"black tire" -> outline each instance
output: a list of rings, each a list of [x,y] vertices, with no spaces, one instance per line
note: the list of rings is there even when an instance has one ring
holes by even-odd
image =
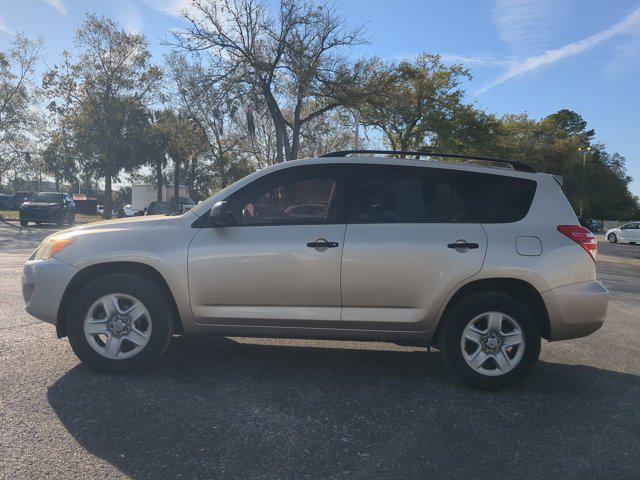
[[[23,218],[20,218],[20,224],[23,228],[24,227],[28,226],[28,220]]]
[[[610,233],[607,237],[608,241],[611,243],[617,243],[617,237],[615,233]]]
[[[68,310],[66,318],[66,329],[71,346],[74,352],[82,362],[99,371],[114,373],[123,373],[140,370],[150,366],[160,358],[168,346],[173,332],[173,318],[172,309],[165,292],[154,282],[143,276],[135,274],[112,274],[93,281],[84,287],[74,298]],[[97,352],[89,343],[84,333],[84,321],[87,313],[92,304],[102,297],[111,293],[118,293],[132,296],[142,302],[149,312],[152,327],[149,341],[140,352],[131,357],[122,359],[110,359]]]
[[[540,329],[530,309],[520,301],[506,295],[497,293],[476,293],[460,300],[448,311],[445,318],[440,341],[440,346],[445,363],[454,374],[464,383],[473,388],[492,390],[504,388],[515,384],[522,380],[525,376],[536,364],[539,356],[541,343]],[[461,342],[464,329],[472,319],[484,312],[503,312],[518,322],[524,334],[524,351],[521,359],[515,368],[503,374],[495,376],[489,376],[475,371],[464,359]]]
[[[69,217],[68,221],[68,225],[73,226],[71,225],[75,225],[75,214],[71,214]]]
[[[65,216],[63,212],[62,215],[61,213],[56,221],[56,225],[59,227],[60,227],[64,226],[65,218]]]

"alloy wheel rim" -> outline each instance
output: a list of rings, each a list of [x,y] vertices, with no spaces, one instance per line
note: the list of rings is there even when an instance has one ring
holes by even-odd
[[[133,296],[120,293],[113,293],[102,297],[95,301],[88,310],[84,322],[84,332],[89,345],[98,353],[106,358],[118,360],[129,358],[139,353],[148,343],[150,339],[152,326],[150,314],[144,304]]]
[[[461,348],[464,360],[477,373],[488,376],[498,376],[503,375],[514,369],[519,364],[523,357],[525,348],[525,338],[523,330],[518,321],[508,314],[501,312],[491,311],[478,315],[468,322],[463,331],[461,342]]]

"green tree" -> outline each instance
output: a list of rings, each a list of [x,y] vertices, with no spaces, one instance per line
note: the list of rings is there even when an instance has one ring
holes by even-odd
[[[627,175],[624,158],[617,154],[608,154],[604,145],[590,143],[596,132],[587,128],[587,123],[578,113],[564,109],[537,121],[524,114],[516,115],[506,115],[500,119],[500,127],[495,138],[495,148],[496,156],[520,160],[533,166],[536,170],[562,175],[564,179],[563,189],[576,212],[580,212],[582,205],[584,217],[605,218],[632,218],[639,213],[638,199],[629,192],[631,178]]]
[[[84,170],[104,179],[105,190],[104,209],[104,218],[110,218],[112,199],[112,181],[116,179],[122,170],[129,171],[146,162],[143,137],[148,123],[147,106],[153,99],[161,78],[161,71],[150,63],[150,55],[145,38],[141,35],[130,33],[109,19],[88,14],[84,23],[76,32],[75,43],[81,52],[75,62],[69,53],[64,52],[62,63],[49,71],[46,75],[43,84],[53,99],[49,106],[52,111],[69,118],[74,130],[74,143]]]
[[[417,150],[438,144],[453,146],[466,136],[472,136],[470,128],[465,134],[460,127],[455,128],[456,115],[467,119],[474,111],[470,106],[463,104],[464,91],[461,86],[462,80],[471,78],[468,70],[460,65],[444,65],[439,56],[424,53],[417,56],[414,61],[403,61],[393,67],[391,71],[383,73],[388,87],[386,94],[367,99],[361,109],[363,124],[378,128],[383,132],[390,147],[395,150]],[[477,121],[477,129],[482,123]]]
[[[40,58],[43,45],[42,40],[32,41],[21,34],[17,34],[6,51],[0,51],[0,178],[7,171],[11,169],[15,171],[28,167],[28,165],[16,165],[24,160],[24,151],[29,149],[29,133],[33,131],[38,118],[34,107],[37,100],[37,90],[33,80],[35,69]]]
[[[45,172],[53,176],[55,183],[55,188],[58,192],[62,181],[73,182],[77,177],[78,172],[73,147],[64,133],[56,132],[49,141],[42,152],[42,160]]]

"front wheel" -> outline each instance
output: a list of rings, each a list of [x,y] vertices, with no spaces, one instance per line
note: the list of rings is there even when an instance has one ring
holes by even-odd
[[[68,219],[68,225],[71,225],[69,226],[75,225],[75,214],[71,214]]]
[[[23,218],[20,218],[20,224],[23,228],[24,227],[28,226],[28,220]]]
[[[615,233],[610,233],[607,237],[608,241],[611,243],[617,243],[617,237]]]
[[[494,293],[478,293],[463,299],[454,305],[443,320],[444,322],[440,344],[446,364],[458,378],[471,387],[483,389],[498,389],[512,385],[520,381],[536,364],[539,356],[541,340],[539,327],[530,310],[521,302],[504,294]]]
[[[108,372],[126,372],[138,370],[149,366],[158,360],[168,346],[173,330],[172,309],[166,298],[166,293],[153,282],[143,276],[131,274],[114,274],[97,279],[86,286],[76,295],[69,309],[66,321],[68,335],[72,349],[79,359],[96,370]]]

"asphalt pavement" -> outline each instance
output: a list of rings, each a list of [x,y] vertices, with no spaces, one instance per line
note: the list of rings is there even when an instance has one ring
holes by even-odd
[[[207,337],[176,337],[165,357],[149,371],[131,375],[100,375],[78,363],[66,340],[57,340],[53,327],[33,319],[24,310],[20,292],[20,268],[38,242],[54,230],[39,228],[22,229],[0,225],[0,477],[13,479],[62,478],[129,478],[142,479],[183,478],[364,479],[399,478],[638,479],[640,472],[640,246],[600,244],[599,275],[612,293],[607,321],[601,330],[581,340],[543,344],[540,365],[525,383],[508,391],[487,393],[468,390],[452,380],[437,352],[380,343],[244,339]]]

